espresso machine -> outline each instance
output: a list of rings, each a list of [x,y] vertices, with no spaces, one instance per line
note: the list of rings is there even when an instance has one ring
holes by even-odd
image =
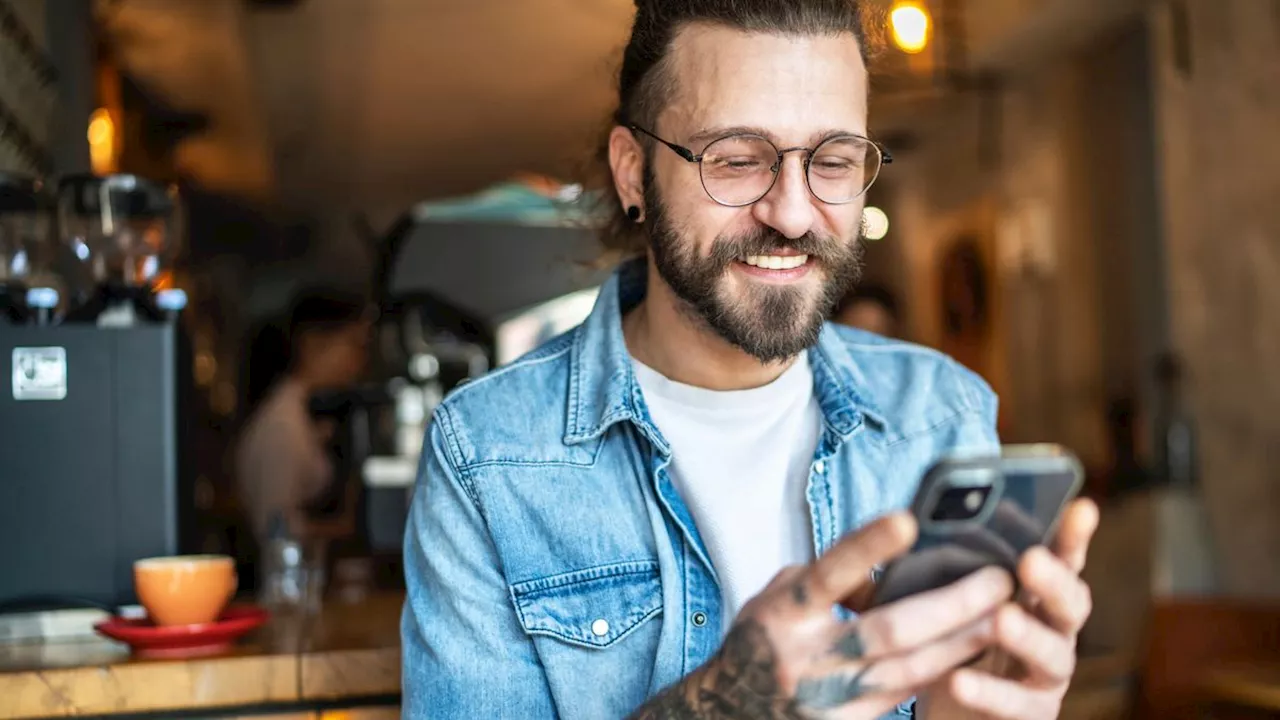
[[[135,602],[131,563],[140,558],[191,552],[194,545],[194,488],[186,405],[192,394],[190,345],[180,323],[187,297],[173,285],[171,266],[181,240],[181,204],[174,188],[131,175],[63,177],[57,191],[55,233],[44,244],[61,262],[59,299],[26,289],[24,309],[0,321],[0,353],[11,380],[0,394],[0,546],[9,550],[0,554],[0,610],[86,604],[109,606]],[[36,312],[53,304],[57,312]]]
[[[546,308],[600,286],[607,272],[586,264],[598,251],[594,234],[585,227],[433,217],[416,208],[402,216],[379,245],[380,256],[373,285],[378,295],[380,312],[375,341],[374,370],[387,400],[369,410],[369,454],[362,459],[362,475],[365,488],[367,535],[375,551],[399,553],[425,433],[436,407],[449,391],[484,374],[501,363],[532,348],[523,346],[522,326],[540,319]],[[584,308],[557,329],[566,329],[581,320],[590,308],[589,299]]]

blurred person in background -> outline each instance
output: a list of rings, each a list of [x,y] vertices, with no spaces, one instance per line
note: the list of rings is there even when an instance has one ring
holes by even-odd
[[[859,284],[845,297],[837,308],[832,318],[835,322],[890,338],[900,337],[900,321],[897,302],[892,292],[885,287],[868,284]]]
[[[1009,573],[990,567],[942,588],[869,609],[873,567],[909,550],[916,530],[907,508],[926,469],[942,455],[966,449],[997,453],[996,398],[984,381],[940,353],[825,322],[861,274],[861,209],[885,155],[868,133],[868,74],[860,4],[851,0],[639,0],[618,83],[620,104],[600,157],[611,181],[605,245],[628,258],[605,283],[586,322],[501,369],[458,388],[437,407],[425,441],[405,537],[406,602],[402,617],[404,718],[721,719],[880,718],[1049,720],[1056,717],[1074,669],[1074,638],[1090,612],[1088,589],[1078,576],[1097,520],[1097,509],[1085,500],[1066,511],[1054,549],[1033,548],[1016,571],[1029,603],[1016,602]]]
[[[338,519],[319,520],[310,516],[307,508],[325,496],[335,483],[333,462],[328,447],[334,432],[333,422],[313,417],[308,404],[315,393],[347,388],[358,380],[367,360],[371,324],[369,303],[362,295],[333,288],[314,288],[296,294],[283,323],[271,323],[259,331],[250,344],[246,399],[248,418],[237,443],[236,464],[238,491],[255,538],[260,546],[282,521],[284,531],[296,539],[338,539],[354,531],[353,523]]]

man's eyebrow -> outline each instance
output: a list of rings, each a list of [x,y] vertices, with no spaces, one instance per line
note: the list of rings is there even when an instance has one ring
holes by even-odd
[[[764,137],[780,147],[782,146],[776,134],[765,128],[750,126],[716,126],[699,131],[690,136],[687,142],[694,149],[702,148],[709,143],[727,136],[740,135],[754,135]],[[811,146],[815,146],[833,137],[851,135],[865,137],[865,132],[858,132],[847,129],[826,129],[812,134],[810,138]]]
[[[687,142],[694,146],[699,146],[727,136],[738,135],[756,135],[764,137],[772,141],[776,141],[776,136],[766,129],[758,127],[744,126],[718,126],[701,130],[692,135]]]

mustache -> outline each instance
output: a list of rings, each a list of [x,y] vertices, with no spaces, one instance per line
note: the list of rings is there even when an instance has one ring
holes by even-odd
[[[772,228],[763,228],[731,238],[717,238],[710,251],[710,261],[718,265],[727,265],[743,257],[753,255],[766,255],[781,248],[788,248],[798,253],[808,255],[819,260],[827,260],[840,256],[844,249],[835,237],[819,235],[811,232],[797,238],[788,238]]]

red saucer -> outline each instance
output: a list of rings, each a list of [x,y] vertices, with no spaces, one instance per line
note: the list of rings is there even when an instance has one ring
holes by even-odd
[[[187,657],[218,653],[230,647],[237,639],[266,622],[270,615],[266,610],[252,605],[229,606],[216,621],[210,623],[178,626],[157,626],[148,618],[132,619],[115,616],[94,625],[96,631],[110,638],[128,644],[137,655],[148,657]]]

